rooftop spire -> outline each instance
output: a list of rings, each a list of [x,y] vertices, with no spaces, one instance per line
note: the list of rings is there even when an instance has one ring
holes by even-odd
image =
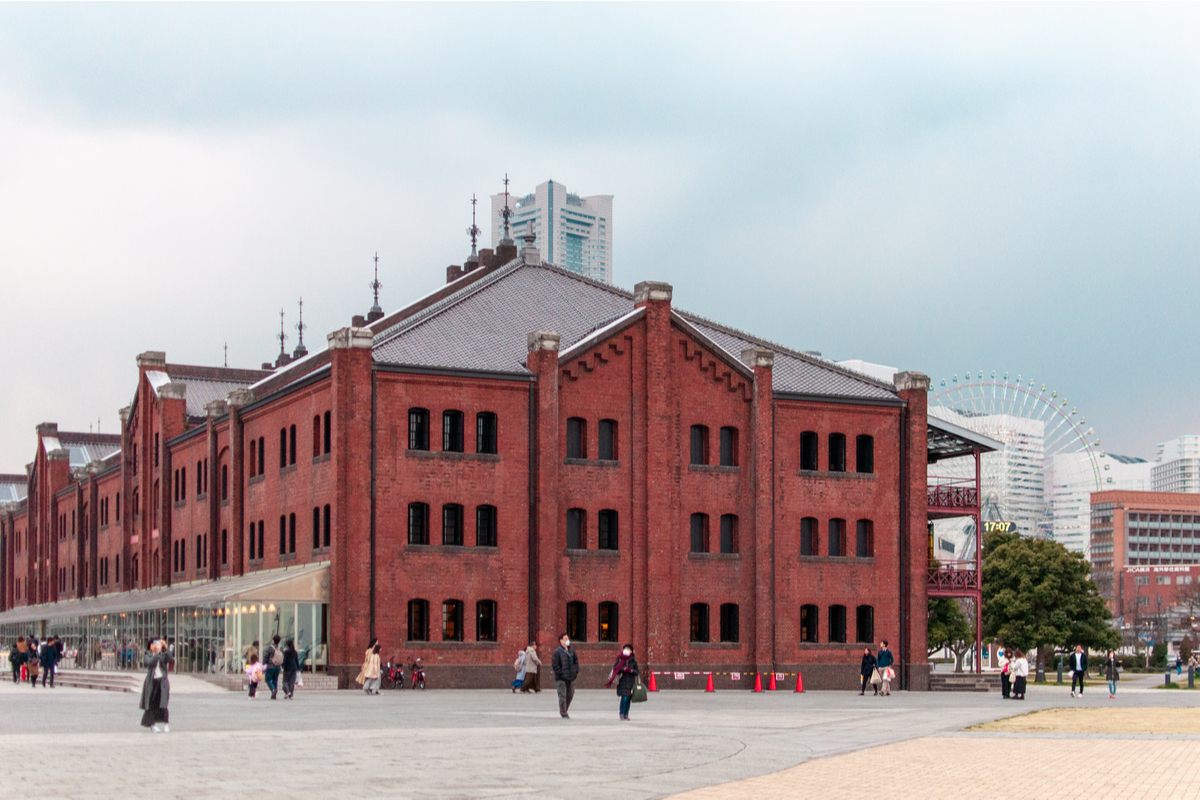
[[[509,187],[510,181],[506,172],[504,180],[505,191],[504,189],[505,204],[501,212],[504,228],[504,236],[500,243],[502,245],[512,245],[513,241],[510,237],[510,219],[514,215],[509,205]]]
[[[306,326],[303,321],[303,300],[301,297],[298,302],[299,308],[299,321],[295,326],[298,332],[298,343],[292,355],[293,359],[299,359],[309,354],[303,342],[303,332]]]
[[[377,251],[374,257],[374,280],[369,284],[369,288],[373,289],[374,303],[367,315],[367,321],[372,322],[385,316],[379,304],[379,289],[383,286],[378,278],[378,263],[379,259]]]
[[[276,368],[290,363],[291,358],[286,352],[286,341],[287,337],[285,327],[285,310],[281,307],[280,316],[280,332],[276,337],[280,342],[281,348],[275,363]]]
[[[473,193],[471,200],[472,210],[472,223],[467,232],[471,240],[472,246],[470,258],[477,260],[477,241],[480,231],[476,223],[476,209],[477,199]]]

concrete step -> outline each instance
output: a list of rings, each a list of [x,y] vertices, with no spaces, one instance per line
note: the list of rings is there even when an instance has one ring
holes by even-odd
[[[930,677],[930,691],[981,692],[998,691],[1001,683],[999,673],[932,673]]]
[[[137,693],[141,691],[144,676],[134,673],[109,673],[86,670],[64,670],[60,669],[55,677],[57,685],[74,688]]]
[[[197,674],[193,676],[208,683],[230,691],[245,691],[244,677],[240,674]],[[301,677],[304,686],[297,688],[300,692],[317,691],[337,691],[337,677],[331,675],[304,673]],[[261,685],[260,692],[266,687]]]

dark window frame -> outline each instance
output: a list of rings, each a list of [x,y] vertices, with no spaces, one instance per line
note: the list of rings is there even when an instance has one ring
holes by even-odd
[[[429,451],[429,413],[428,409],[417,407],[411,407],[408,412],[409,426],[408,449],[414,451]]]
[[[710,541],[709,536],[709,515],[701,512],[697,512],[690,515],[690,553],[708,553]]]
[[[856,472],[860,474],[874,474],[874,441],[873,436],[865,434],[861,434],[856,437]]]
[[[476,641],[494,642],[498,640],[498,605],[495,600],[485,599],[476,602]]]
[[[740,639],[740,609],[736,603],[723,603],[720,607],[720,641],[724,643],[738,643]]]
[[[846,606],[839,604],[834,604],[829,607],[828,612],[828,641],[831,643],[846,643],[847,639],[847,631]]]
[[[862,558],[874,557],[874,538],[873,521],[869,519],[864,518],[856,520],[855,557]]]
[[[409,545],[429,545],[429,523],[430,509],[429,504],[418,501],[408,503],[408,521],[407,540]]]
[[[598,617],[597,642],[615,643],[619,641],[619,604],[614,601],[603,601],[598,604]]]
[[[608,418],[599,420],[597,427],[597,460],[614,461],[619,460],[619,452],[618,443],[619,425],[617,420]]]
[[[801,521],[800,536],[800,556],[813,557],[820,555],[819,520],[814,517],[803,517]]]
[[[739,467],[739,433],[738,428],[731,426],[722,426],[720,430],[720,466],[729,467]]]
[[[567,549],[576,549],[580,550],[587,549],[587,510],[580,508],[570,508],[567,512],[567,522],[566,537]]]
[[[846,472],[846,439],[845,434],[838,432],[833,432],[828,435],[828,472]]]
[[[448,409],[443,411],[442,417],[443,421],[443,437],[442,448],[443,452],[456,452],[460,453],[465,451],[464,432],[464,413],[457,409]]]
[[[709,605],[705,603],[693,603],[690,607],[689,633],[691,642],[708,643],[710,639]]]
[[[442,545],[462,547],[464,541],[463,526],[463,505],[455,503],[445,503],[442,508]]]
[[[739,554],[738,527],[739,522],[737,514],[723,514],[720,519],[720,552],[723,554]]]
[[[452,598],[442,601],[442,641],[464,641],[463,629],[464,605],[462,600]]]
[[[498,454],[498,416],[493,412],[477,412],[476,417],[476,440],[476,452],[483,454]]]
[[[800,642],[814,644],[819,643],[819,626],[820,608],[815,604],[803,604],[800,611]]]
[[[803,431],[800,436],[800,470],[815,471],[819,470],[819,435],[814,431]]]
[[[587,420],[581,417],[571,417],[567,419],[566,452],[566,458],[586,459],[588,451],[587,430]]]
[[[856,607],[856,643],[874,643],[874,611],[873,606],[864,604]]]
[[[841,518],[832,518],[828,521],[827,528],[827,545],[828,549],[827,553],[829,557],[846,557],[846,521]]]
[[[597,550],[619,551],[619,513],[613,509],[603,509],[597,515],[598,531]]]
[[[489,504],[482,504],[476,507],[476,547],[498,547],[497,523],[498,515],[496,507]]]
[[[689,454],[689,465],[704,466],[709,464],[709,428],[701,424],[691,425],[690,431]]]
[[[587,603],[583,601],[569,601],[566,605],[566,631],[571,640],[578,642],[587,642]]]
[[[416,598],[408,600],[408,620],[407,641],[429,641],[429,601],[421,598]]]

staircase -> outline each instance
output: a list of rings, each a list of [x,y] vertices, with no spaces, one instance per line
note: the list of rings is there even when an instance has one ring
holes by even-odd
[[[929,682],[931,691],[974,692],[981,692],[998,691],[1000,687],[1000,674],[996,672],[987,672],[980,674],[964,672],[960,673],[935,673],[930,674]]]
[[[141,693],[144,675],[136,673],[116,672],[104,672],[88,670],[70,670],[60,669],[55,676],[56,685],[65,687],[124,692]]]
[[[300,676],[303,682],[303,687],[297,687],[297,692],[324,691],[336,691],[338,687],[336,676],[320,673],[304,673]],[[245,691],[244,677],[240,674],[194,674],[193,677],[230,691]],[[266,687],[263,683],[258,689],[261,693]],[[282,674],[280,680],[282,686]]]

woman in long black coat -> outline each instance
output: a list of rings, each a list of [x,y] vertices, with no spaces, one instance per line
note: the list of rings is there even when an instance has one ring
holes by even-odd
[[[877,660],[868,647],[864,649],[864,653],[862,657],[860,672],[861,684],[860,691],[860,695],[864,695],[866,686],[870,683],[873,674],[877,667]],[[878,694],[878,685],[873,685],[876,694]]]
[[[144,713],[140,724],[154,732],[169,732],[168,704],[169,700],[169,669],[174,663],[174,656],[166,642],[161,639],[150,641],[150,651],[145,660],[147,672],[142,691],[139,707]]]
[[[617,658],[605,688],[610,688],[615,680],[617,684],[617,694],[620,699],[619,712],[619,719],[628,721],[632,697],[639,675],[639,669],[631,644],[626,644]]]

